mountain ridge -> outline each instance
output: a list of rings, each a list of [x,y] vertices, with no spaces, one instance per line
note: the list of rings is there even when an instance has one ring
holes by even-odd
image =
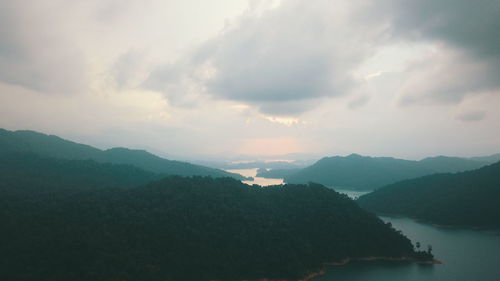
[[[5,152],[14,151],[32,152],[44,156],[72,160],[93,160],[102,163],[127,164],[132,165],[145,170],[166,175],[195,176],[232,177],[239,180],[246,179],[243,176],[217,169],[184,162],[166,159],[155,155],[144,150],[137,150],[119,147],[103,150],[87,145],[67,140],[55,135],[50,135],[34,131],[28,130],[8,131],[10,130],[0,129],[0,150]]]
[[[413,179],[405,180],[382,187],[371,193],[359,197],[357,201],[360,206],[372,212],[406,216],[442,225],[484,227],[500,227],[498,219],[500,215],[500,162],[474,170],[457,173],[441,173]]]
[[[402,180],[443,172],[459,172],[479,168],[489,163],[463,158],[442,156],[428,157],[418,161],[401,159],[390,157],[376,157],[364,156],[354,153],[347,156],[340,156],[324,157],[312,165],[302,169],[294,173],[289,174],[283,179],[288,183],[299,183],[316,182],[327,186],[359,190],[371,190]]]

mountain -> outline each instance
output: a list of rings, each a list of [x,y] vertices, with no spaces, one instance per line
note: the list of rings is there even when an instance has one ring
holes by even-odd
[[[44,134],[32,131],[11,131],[0,129],[0,152],[5,151],[31,152],[43,156],[72,160],[92,160],[103,163],[126,164],[132,165],[145,170],[166,175],[170,175],[193,176],[193,175],[219,177],[231,177],[241,180],[246,178],[241,175],[203,166],[177,161],[168,160],[157,156],[143,150],[133,150],[125,148],[114,148],[106,150],[101,150],[88,145],[81,144],[66,140],[56,136]]]
[[[128,165],[104,163],[99,163],[92,160],[71,160],[43,157],[33,153],[27,152],[0,153],[0,179],[4,187],[14,188],[26,191],[36,191],[40,192],[54,190],[61,188],[68,190],[75,190],[95,188],[127,188],[145,184],[152,181],[161,179],[164,176],[143,170],[134,166]]]
[[[285,182],[292,183],[300,183],[315,182],[329,186],[338,187],[346,189],[367,190],[372,190],[382,186],[403,180],[441,172],[458,172],[478,168],[487,164],[487,163],[469,159],[443,156],[428,158],[418,161],[406,160],[387,157],[369,157],[356,154],[352,154],[345,157],[338,156],[332,157],[325,157],[312,165],[289,175],[285,177]]]
[[[0,213],[0,253],[0,280],[46,281],[51,280],[95,281],[116,280],[130,281],[134,280],[153,281],[258,280],[262,278],[296,280],[322,269],[324,262],[341,260],[350,257],[411,257],[424,260],[433,259],[431,254],[415,251],[409,239],[372,214],[365,211],[349,198],[325,187],[313,184],[266,187],[249,186],[230,178],[195,177],[191,178],[173,176],[138,187],[121,188],[129,180],[119,178],[131,172],[139,182],[151,175],[131,166],[98,163],[88,160],[66,160],[45,158],[31,154],[9,154],[13,157],[0,159]]]
[[[386,157],[367,157],[354,154],[344,157],[337,156],[333,157],[325,157],[314,164],[284,178],[287,183],[301,183],[314,182],[330,186],[358,189],[373,189],[384,185],[388,183],[395,182],[402,179],[411,178],[433,173],[431,169],[419,166],[416,161],[404,160]]]
[[[477,169],[482,167],[491,163],[484,161],[456,157],[438,156],[436,157],[431,157],[420,160],[419,164],[434,171],[436,173],[453,173],[460,172]]]
[[[477,161],[486,162],[490,164],[492,164],[500,161],[500,153],[496,154],[487,156],[474,157],[468,158],[475,161]]]
[[[410,180],[398,182],[379,189],[369,194],[360,197],[357,201],[359,205],[368,210],[380,213],[401,215],[424,220],[438,224],[460,226],[493,227],[500,227],[500,180],[500,162],[476,170],[453,174],[437,174]]]

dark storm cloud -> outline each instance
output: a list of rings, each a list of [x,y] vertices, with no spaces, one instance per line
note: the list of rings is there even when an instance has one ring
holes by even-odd
[[[382,3],[378,10],[390,19],[392,37],[396,40],[401,39],[416,42],[439,42],[447,52],[426,57],[427,61],[421,61],[409,68],[406,82],[410,84],[413,89],[403,92],[402,104],[410,104],[425,101],[433,101],[439,103],[459,103],[468,95],[489,91],[500,91],[500,33],[500,1],[492,0],[469,1],[465,0],[448,0],[434,1],[428,0],[412,1],[390,0]],[[419,82],[415,80],[418,76],[422,78]],[[414,71],[421,67],[420,73]]]
[[[416,40],[425,40],[432,39],[445,41],[458,47],[467,49],[476,56],[498,59],[500,52],[500,1],[496,0],[480,0],[476,1],[462,0],[422,0],[416,1],[388,0],[383,7],[389,13],[392,20],[392,30],[402,36],[412,38]]]

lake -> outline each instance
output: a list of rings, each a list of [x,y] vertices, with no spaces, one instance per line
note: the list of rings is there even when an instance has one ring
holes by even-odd
[[[332,189],[333,189],[338,192],[341,193],[345,194],[352,199],[354,199],[354,200],[361,196],[365,194],[370,193],[370,191],[357,191],[345,189],[342,189],[334,187],[329,187]]]
[[[252,181],[242,181],[243,183],[251,185],[255,184],[263,186],[276,185],[284,184],[284,180],[282,178],[278,179],[265,178],[261,177],[256,177],[257,172],[259,168],[254,168],[250,169],[230,169],[226,170],[227,172],[236,173],[246,177],[252,177],[255,179]],[[371,191],[356,191],[345,189],[334,187],[328,187],[338,192],[348,195],[351,199],[356,199],[361,196],[370,192]]]
[[[432,245],[434,256],[444,264],[439,265],[423,265],[407,262],[373,261],[359,261],[350,263],[344,266],[334,267],[330,266],[326,275],[312,279],[316,281],[349,280],[354,281],[396,281],[406,280],[469,281],[474,280],[487,281],[500,280],[500,234],[492,232],[485,232],[469,230],[437,227],[406,218],[386,217],[381,217],[384,221],[392,223],[393,227],[401,231],[414,242],[419,241],[422,245],[422,249],[426,249],[428,244]]]
[[[432,245],[434,256],[444,263],[439,265],[422,265],[410,262],[382,261],[355,261],[343,266],[329,266],[327,274],[313,279],[315,281],[331,281],[338,280],[361,281],[424,281],[428,280],[445,281],[469,281],[473,280],[486,281],[493,281],[500,280],[500,232],[488,232],[463,229],[436,227],[430,224],[418,222],[408,218],[394,217],[381,217],[384,221],[392,223],[393,227],[401,231],[414,243],[418,241],[422,245],[421,249],[427,249],[427,245]],[[246,176],[255,177],[254,181],[245,181],[249,184],[271,185],[284,183],[282,179],[268,179],[256,177],[257,169],[229,170]],[[330,187],[338,192],[343,193],[354,199],[369,192],[361,191],[355,191]]]
[[[273,179],[258,177],[256,177],[257,172],[258,168],[254,168],[252,169],[230,169],[226,170],[227,172],[236,173],[240,174],[246,177],[252,177],[255,179],[252,181],[242,181],[243,183],[251,185],[255,184],[263,186],[276,185],[284,184],[283,179]]]

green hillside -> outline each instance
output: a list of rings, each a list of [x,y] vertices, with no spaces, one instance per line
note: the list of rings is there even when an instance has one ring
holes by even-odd
[[[445,225],[487,227],[500,227],[500,180],[500,162],[476,170],[453,174],[439,174],[398,182],[379,189],[369,194],[360,197],[357,201],[362,207],[374,212],[380,213],[402,215]]]
[[[11,131],[0,129],[0,151],[31,152],[43,156],[72,160],[92,160],[103,163],[126,164],[133,165],[139,168],[156,173],[170,175],[193,176],[232,177],[236,179],[244,179],[244,177],[238,174],[230,173],[221,170],[184,162],[168,160],[157,156],[142,150],[133,150],[125,148],[114,148],[106,150],[101,150],[90,146],[69,141],[56,136],[44,134],[32,131]]]
[[[428,158],[418,161],[406,160],[387,157],[368,157],[354,154],[344,157],[339,156],[331,157],[326,157],[318,161],[312,165],[296,172],[284,176],[287,183],[300,183],[315,182],[328,186],[346,189],[363,190],[372,190],[401,180],[415,178],[436,173],[445,172],[459,172],[478,168],[488,164],[487,163],[468,159],[443,156]]]

